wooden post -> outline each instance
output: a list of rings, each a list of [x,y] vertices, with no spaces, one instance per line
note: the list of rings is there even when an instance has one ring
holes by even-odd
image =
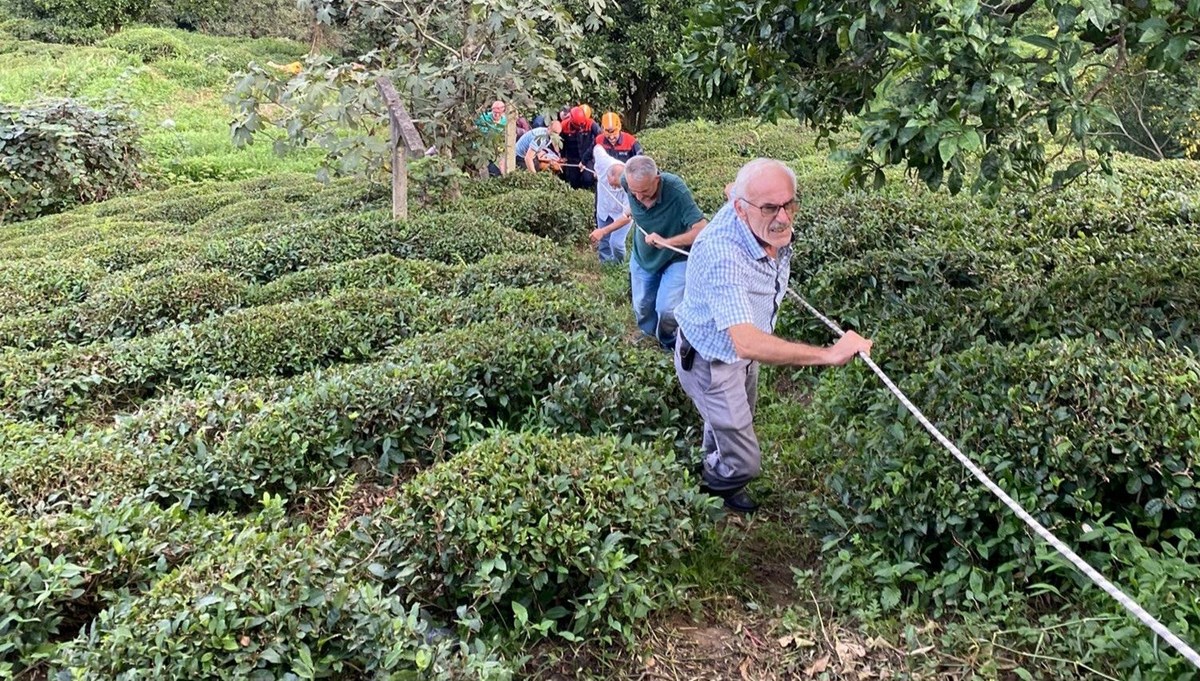
[[[510,107],[507,119],[505,134],[504,174],[510,173],[517,169],[515,164],[519,161],[516,158],[516,127],[517,113],[514,109]]]
[[[399,142],[398,127],[393,123],[390,127],[390,132],[392,155],[392,207],[393,219],[406,219],[408,215],[408,188],[407,155],[406,151],[401,149]]]
[[[377,86],[388,108],[390,128],[390,139],[392,154],[392,203],[394,220],[408,218],[408,188],[407,159],[409,155],[417,156],[424,153],[425,147],[407,111],[400,100],[393,84],[388,77],[380,77],[377,81]]]

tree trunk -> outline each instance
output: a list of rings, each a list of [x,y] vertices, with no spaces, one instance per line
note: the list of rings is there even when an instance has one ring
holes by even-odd
[[[647,123],[656,93],[649,90],[646,83],[637,83],[630,94],[626,107],[627,115],[626,128],[634,132],[642,130]]]

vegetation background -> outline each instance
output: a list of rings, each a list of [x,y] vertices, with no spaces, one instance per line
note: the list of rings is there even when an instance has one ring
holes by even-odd
[[[577,101],[620,111],[662,168],[681,174],[710,214],[739,166],[756,155],[782,159],[798,171],[801,203],[792,285],[826,313],[876,339],[877,359],[954,440],[1038,517],[1183,637],[1195,643],[1200,616],[1195,473],[1199,464],[1200,163],[1194,3],[788,3],[483,1],[414,7],[402,2],[0,0],[0,532],[0,678],[414,678],[1189,679],[1198,673],[1052,554],[945,457],[864,370],[765,370],[759,408],[765,511],[751,518],[725,517],[695,487],[698,418],[676,384],[669,358],[640,340],[628,317],[627,272],[598,266],[586,246],[595,198],[548,177],[466,178],[491,152],[468,122],[496,96],[527,112]],[[393,73],[437,155],[413,164],[415,217],[390,219],[381,110],[372,93],[377,72]],[[1021,125],[987,114],[978,73],[989,87],[1048,92]],[[779,328],[785,336],[826,344],[828,332],[789,306]]]

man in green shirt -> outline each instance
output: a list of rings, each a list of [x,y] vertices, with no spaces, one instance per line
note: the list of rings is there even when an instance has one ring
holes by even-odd
[[[643,237],[640,230],[633,235],[634,252],[630,262],[632,302],[637,323],[642,332],[657,339],[664,348],[674,349],[677,325],[673,310],[682,298],[687,264],[686,256],[671,251],[666,247],[683,248],[689,247],[708,221],[696,204],[691,192],[681,178],[670,173],[661,173],[652,158],[642,155],[631,158],[626,164],[622,185],[628,194],[630,215],[636,225],[647,233]]]

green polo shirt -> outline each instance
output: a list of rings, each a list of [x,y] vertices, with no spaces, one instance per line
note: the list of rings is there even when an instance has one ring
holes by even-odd
[[[682,179],[672,173],[660,173],[661,184],[659,200],[650,209],[646,209],[629,191],[625,178],[621,178],[621,184],[628,194],[630,210],[634,222],[648,233],[656,233],[669,239],[685,232],[706,216],[696,204],[691,192]],[[641,233],[635,233],[633,241],[634,247],[634,258],[638,265],[648,272],[658,273],[674,262],[686,260],[685,256],[666,249],[660,249],[647,245]]]

